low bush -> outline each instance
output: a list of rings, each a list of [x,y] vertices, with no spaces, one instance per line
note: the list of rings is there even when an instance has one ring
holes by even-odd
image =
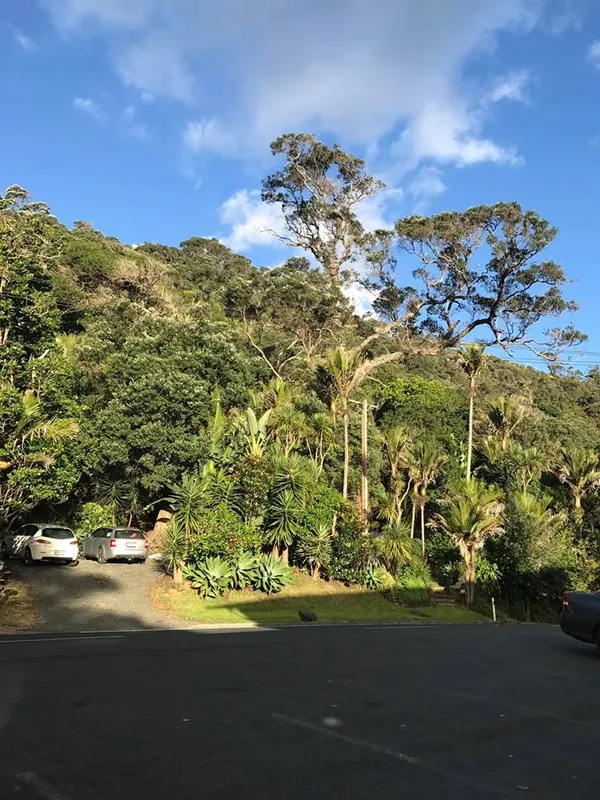
[[[431,604],[431,588],[432,580],[428,565],[422,558],[415,558],[411,563],[404,566],[398,571],[394,586],[386,592],[386,597],[393,602],[411,606],[421,606]]]
[[[198,524],[198,532],[194,537],[188,553],[188,562],[193,563],[199,563],[208,558],[220,557],[233,563],[242,552],[258,553],[262,543],[260,533],[256,528],[243,522],[239,516],[226,504],[222,504],[210,509],[206,509],[201,513]]]
[[[255,585],[258,573],[258,558],[252,553],[243,551],[239,555],[231,564],[231,588],[238,590],[242,590],[250,586]]]
[[[382,566],[374,564],[370,564],[364,572],[363,581],[365,587],[372,591],[377,591],[381,592],[394,586],[394,577]]]
[[[196,563],[188,563],[184,568],[184,576],[189,580],[191,584],[197,591],[200,596],[204,598],[215,598],[220,596],[229,588],[232,577],[232,569],[230,564],[226,561],[218,557],[212,557]]]
[[[331,525],[319,524],[316,529],[303,532],[298,541],[296,547],[296,556],[298,561],[301,566],[309,568],[314,577],[322,572],[326,573],[331,562],[332,548],[332,544]]]
[[[279,592],[292,581],[291,569],[279,559],[271,555],[262,555],[257,561],[257,572],[254,586],[257,589],[268,594],[275,594]]]
[[[355,509],[348,504],[340,514],[335,537],[332,540],[332,552],[330,566],[328,572],[329,577],[347,584],[360,584],[364,583],[365,572],[370,565],[377,562],[372,537],[364,535],[362,524]]]

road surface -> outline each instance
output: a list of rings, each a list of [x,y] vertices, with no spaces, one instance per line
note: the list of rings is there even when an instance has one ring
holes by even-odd
[[[79,635],[0,637],[0,797],[22,800],[94,800],[242,798],[301,800],[344,798],[393,798],[461,800],[528,797],[557,800],[597,798],[599,770],[595,744],[600,736],[600,663],[594,649],[565,638],[556,628],[541,626],[386,626],[367,625],[348,627],[307,627],[227,631],[156,631]]]

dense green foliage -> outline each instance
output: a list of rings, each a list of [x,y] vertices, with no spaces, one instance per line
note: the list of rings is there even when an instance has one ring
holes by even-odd
[[[291,241],[305,245],[318,264],[296,257],[273,269],[260,268],[214,239],[191,238],[176,247],[148,243],[132,249],[80,222],[69,230],[15,186],[0,199],[0,513],[3,525],[15,525],[34,516],[69,522],[81,537],[104,522],[153,526],[158,507],[175,514],[161,542],[175,577],[186,575],[203,597],[250,587],[272,594],[290,580],[289,564],[309,570],[314,577],[363,584],[403,602],[428,601],[432,579],[447,587],[459,580],[495,596],[519,617],[540,614],[566,586],[595,587],[598,580],[598,487],[600,483],[600,373],[583,375],[540,371],[486,355],[484,347],[458,353],[466,337],[511,344],[530,340],[530,327],[573,307],[560,293],[567,279],[558,265],[538,258],[556,232],[546,221],[512,203],[398,221],[393,230],[367,236],[354,213],[357,201],[380,190],[359,160],[308,136],[284,136],[274,143],[272,152],[288,161],[263,184],[265,200],[283,205]],[[357,254],[373,268],[368,278],[379,317],[358,317],[341,290],[345,270]],[[548,348],[581,340],[576,330],[550,331]],[[367,398],[368,443],[361,454],[361,401]],[[367,518],[359,514],[363,464],[369,488]],[[404,276],[399,265],[413,261]]]

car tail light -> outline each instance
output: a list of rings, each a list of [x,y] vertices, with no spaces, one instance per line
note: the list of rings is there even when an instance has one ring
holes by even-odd
[[[74,539],[69,542],[70,545],[78,545],[78,540],[76,539]]]
[[[149,544],[146,540],[144,543],[144,548],[148,550]]]
[[[562,597],[562,604],[563,608],[567,608],[570,606],[568,593],[564,593]]]
[[[38,538],[40,539],[35,539],[35,543],[38,544],[45,544],[43,545],[51,544],[51,543],[48,539]]]
[[[111,539],[109,543],[109,548],[113,548],[117,547],[117,543],[116,539]]]

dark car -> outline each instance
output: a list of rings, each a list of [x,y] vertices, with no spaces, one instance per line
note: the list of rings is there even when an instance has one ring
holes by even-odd
[[[564,593],[562,601],[562,610],[560,616],[560,626],[564,633],[586,643],[594,643],[600,651],[600,592],[593,593],[572,591]]]

